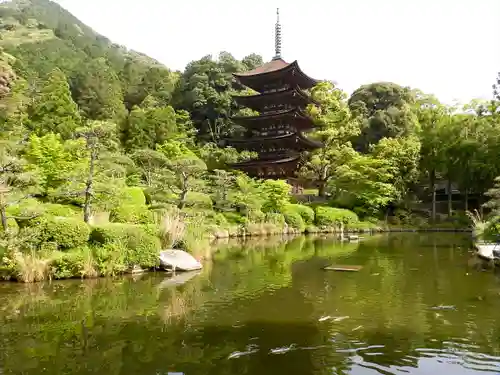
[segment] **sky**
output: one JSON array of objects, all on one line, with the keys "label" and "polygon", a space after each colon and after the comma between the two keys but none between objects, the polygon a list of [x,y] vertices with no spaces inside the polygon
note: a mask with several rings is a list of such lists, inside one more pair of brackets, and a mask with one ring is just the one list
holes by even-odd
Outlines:
[{"label": "sky", "polygon": [[276,20],[276,8],[280,7],[280,19],[282,26],[282,58],[289,62],[297,59],[302,70],[312,78],[332,80],[349,93],[364,84],[380,81],[390,81],[436,95],[443,103],[466,102],[474,98],[490,99],[493,84],[500,67],[500,0],[254,0],[245,2],[234,0],[57,0],[60,4],[92,28],[115,42],[153,57],[174,70],[183,70],[186,64],[209,54],[217,56],[220,51],[228,51],[239,59],[251,53],[261,54],[267,62],[274,54],[274,28]]}]

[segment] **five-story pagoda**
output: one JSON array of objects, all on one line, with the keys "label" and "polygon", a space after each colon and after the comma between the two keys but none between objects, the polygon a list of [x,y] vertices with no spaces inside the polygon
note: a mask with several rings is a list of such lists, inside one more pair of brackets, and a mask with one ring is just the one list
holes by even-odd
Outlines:
[{"label": "five-story pagoda", "polygon": [[309,151],[322,147],[321,143],[308,139],[303,133],[313,129],[314,125],[312,119],[306,114],[305,110],[308,104],[315,104],[309,95],[303,91],[311,88],[318,82],[302,72],[297,62],[287,63],[281,57],[281,29],[278,10],[278,19],[276,24],[275,47],[275,57],[269,62],[248,72],[234,74],[235,78],[243,85],[252,89],[259,94],[246,96],[234,96],[234,100],[240,105],[251,109],[259,113],[258,115],[232,118],[235,123],[245,128],[245,136],[239,139],[228,139],[227,143],[239,150],[253,151],[258,153],[258,158],[231,165],[235,168],[243,171],[253,177],[277,179],[290,179],[294,177],[299,167],[302,152]]}]

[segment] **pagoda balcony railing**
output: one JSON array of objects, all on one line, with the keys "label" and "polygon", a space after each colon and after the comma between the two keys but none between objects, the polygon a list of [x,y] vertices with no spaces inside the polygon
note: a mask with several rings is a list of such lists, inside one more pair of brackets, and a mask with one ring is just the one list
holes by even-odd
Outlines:
[{"label": "pagoda balcony railing", "polygon": [[284,104],[280,103],[281,104],[270,104],[263,107],[261,111],[261,114],[267,114],[265,115],[274,114],[279,114],[279,113],[288,111],[296,106],[288,104]]},{"label": "pagoda balcony railing", "polygon": [[282,150],[274,151],[270,151],[262,152],[258,154],[258,159],[261,160],[273,160],[299,156],[301,154],[297,152],[291,152],[290,150],[286,149],[287,150],[283,149]]},{"label": "pagoda balcony railing", "polygon": [[297,131],[293,127],[289,126],[281,126],[279,127],[271,127],[257,131],[253,131],[252,136],[260,137],[273,136],[288,134],[291,134]]},{"label": "pagoda balcony railing", "polygon": [[293,86],[287,83],[279,83],[277,84],[268,86],[264,86],[262,92],[263,94],[276,93],[277,93],[288,90],[289,89]]}]

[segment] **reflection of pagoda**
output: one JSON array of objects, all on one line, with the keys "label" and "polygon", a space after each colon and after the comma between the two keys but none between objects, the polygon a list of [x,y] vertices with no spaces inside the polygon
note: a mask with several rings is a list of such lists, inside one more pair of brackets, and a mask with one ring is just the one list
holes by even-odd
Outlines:
[{"label": "reflection of pagoda", "polygon": [[303,91],[313,87],[318,82],[303,73],[299,67],[297,61],[286,63],[281,57],[281,29],[278,12],[278,19],[276,25],[276,55],[271,61],[253,70],[233,75],[241,84],[259,92],[255,95],[233,97],[237,103],[258,112],[258,116],[233,117],[234,122],[246,128],[246,135],[241,139],[234,139],[228,140],[228,144],[239,150],[253,151],[258,153],[258,158],[239,163],[233,164],[233,168],[239,169],[254,177],[282,179],[293,178],[299,166],[301,152],[311,151],[322,146],[319,142],[313,141],[304,136],[303,132],[310,130],[314,127],[313,120],[304,112],[307,105],[315,102]]}]

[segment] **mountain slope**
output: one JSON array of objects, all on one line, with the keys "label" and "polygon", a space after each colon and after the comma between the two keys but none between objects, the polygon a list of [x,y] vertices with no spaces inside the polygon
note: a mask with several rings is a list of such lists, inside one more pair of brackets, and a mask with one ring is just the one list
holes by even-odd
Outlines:
[{"label": "mountain slope", "polygon": [[[116,44],[93,30],[56,3],[48,0],[15,0],[0,4],[0,49],[14,57],[15,61],[11,64],[17,74],[32,82],[36,82],[45,77],[56,68],[61,69],[67,77],[74,92],[82,90],[74,86],[83,80],[78,78],[84,73],[89,77],[110,80],[110,84],[114,86],[114,92],[120,91],[128,108],[138,104],[144,99],[145,95],[136,95],[137,87],[146,75],[151,75],[153,69],[155,78],[171,80],[170,91],[173,90],[178,74],[173,73],[157,61],[149,57]],[[99,88],[105,91],[106,87]]]}]

